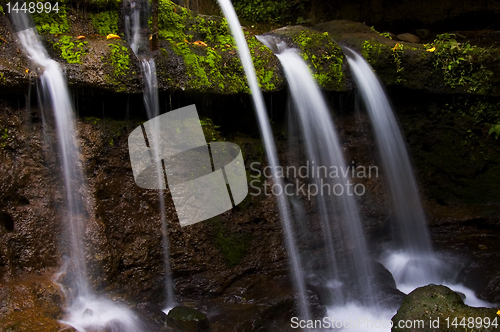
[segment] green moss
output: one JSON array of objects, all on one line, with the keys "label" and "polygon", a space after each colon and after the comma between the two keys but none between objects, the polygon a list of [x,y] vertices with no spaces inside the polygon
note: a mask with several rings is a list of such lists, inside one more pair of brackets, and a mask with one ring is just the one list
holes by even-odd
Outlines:
[{"label": "green moss", "polygon": [[279,82],[279,79],[275,72],[273,66],[270,66],[270,62],[274,59],[274,54],[265,46],[260,42],[253,36],[247,40],[250,51],[255,69],[255,70],[260,87],[266,90],[275,90],[276,86]]},{"label": "green moss", "polygon": [[371,64],[376,66],[386,62],[388,68],[391,62],[394,66],[389,70],[394,72],[395,83],[402,83],[406,81],[405,74],[404,59],[408,60],[409,52],[420,51],[423,56],[426,56],[424,49],[408,46],[401,43],[395,43],[394,46],[390,46],[384,43],[379,42],[373,39],[363,41],[361,55]]},{"label": "green moss", "polygon": [[106,75],[107,81],[113,84],[118,86],[117,89],[118,92],[123,91],[127,88],[124,82],[130,72],[130,62],[129,51],[126,47],[122,45],[122,41],[116,41],[113,43],[108,45],[111,49],[109,61],[113,69],[112,75]]},{"label": "green moss", "polygon": [[344,76],[342,71],[342,67],[344,58],[343,54],[339,46],[333,42],[327,32],[319,34],[320,33],[309,31],[302,31],[294,37],[294,41],[302,51],[302,55],[305,61],[309,63],[315,78],[322,87],[338,90],[344,89]]},{"label": "green moss", "polygon": [[93,123],[95,125],[102,119],[95,117],[84,117],[84,120],[87,122]]},{"label": "green moss", "polygon": [[429,49],[435,46],[434,55],[434,67],[442,73],[445,84],[453,88],[460,86],[465,88],[467,92],[481,94],[485,94],[493,88],[490,83],[490,79],[494,73],[483,64],[488,61],[492,55],[490,49],[473,46],[468,42],[460,43],[453,38],[454,34],[443,34],[437,36],[433,43],[425,45]]},{"label": "green moss", "polygon": [[[186,38],[190,39],[184,32],[185,29],[188,29],[189,20],[193,19],[191,12],[184,8],[176,5],[169,0],[159,0],[159,13],[158,20],[159,34],[159,38],[164,39],[171,39],[181,41]],[[150,23],[151,25],[151,18]]]},{"label": "green moss", "polygon": [[[169,40],[170,46],[176,55],[182,57],[186,68],[186,75],[189,80],[185,83],[189,88],[202,91],[209,89],[218,90],[223,93],[249,92],[248,86],[240,60],[236,53],[235,44],[228,27],[226,19],[213,20],[198,16],[184,8],[178,6],[167,0],[160,0],[159,29],[159,38]],[[275,89],[278,78],[272,69],[269,62],[273,59],[273,54],[252,36],[248,41],[256,69],[257,76],[262,88],[269,90]],[[164,50],[161,55],[168,56],[168,52]]]},{"label": "green moss", "polygon": [[3,149],[7,146],[9,138],[8,131],[8,129],[4,129],[3,131],[0,131],[0,148]]},{"label": "green moss", "polygon": [[369,63],[374,64],[381,55],[385,55],[389,54],[390,50],[390,47],[384,44],[375,41],[375,40],[371,39],[369,40],[365,40],[362,45],[362,55]]},{"label": "green moss", "polygon": [[4,14],[5,16],[5,13],[3,9],[3,7],[0,3],[0,13]]},{"label": "green moss", "polygon": [[297,21],[298,24],[307,23],[311,21],[308,19],[304,19],[304,13],[308,12],[310,4],[310,0],[278,0],[274,1],[258,0],[234,0],[233,2],[235,10],[239,18],[252,22],[274,23],[283,22],[293,22]]},{"label": "green moss", "polygon": [[[58,12],[50,11],[52,12],[47,13],[44,11],[41,13],[34,13],[33,16],[34,21],[39,32],[40,33],[60,34],[69,31],[70,26],[68,21],[66,9],[66,0],[55,1],[49,1],[52,5],[52,9],[57,3]],[[42,0],[35,0],[37,4],[39,2],[44,4],[48,1]]]},{"label": "green moss", "polygon": [[117,44],[107,44],[111,49],[111,64],[113,67],[113,72],[115,77],[124,76],[128,74],[130,69],[129,64],[130,63],[129,52],[127,48],[123,46],[118,42]]},{"label": "green moss", "polygon": [[227,265],[234,268],[246,255],[251,243],[251,236],[247,234],[230,233],[221,220],[219,216],[212,219],[212,228],[215,235],[215,243],[222,255]]},{"label": "green moss", "polygon": [[88,3],[90,6],[102,9],[103,8],[118,9],[120,6],[122,2],[121,0],[92,0],[88,1]]},{"label": "green moss", "polygon": [[[185,8],[178,6],[167,0],[160,0],[159,29],[159,38],[168,40],[171,47],[175,54],[182,57],[186,68],[186,74],[189,79],[186,84],[189,88],[203,91],[208,88],[217,89],[223,92],[237,92],[242,90],[240,78],[237,74],[243,70],[235,70],[233,60],[229,58],[228,52],[233,52],[234,44],[228,29],[227,21],[223,18],[220,22],[213,20],[207,20],[202,17],[196,16]],[[168,52],[164,50],[162,54],[168,57]]]},{"label": "green moss", "polygon": [[0,82],[5,83],[6,83],[6,79],[4,73],[1,73],[0,71]]},{"label": "green moss", "polygon": [[221,135],[220,131],[218,130],[220,126],[214,124],[212,120],[209,118],[201,118],[200,121],[201,126],[205,136],[207,142],[214,141],[219,141],[224,140]]},{"label": "green moss", "polygon": [[82,41],[74,40],[73,42],[74,37],[68,36],[63,36],[52,46],[57,50],[61,51],[61,57],[65,59],[69,63],[82,63],[82,57],[87,53],[85,46],[89,43],[86,41]]},{"label": "green moss", "polygon": [[489,129],[488,135],[494,134],[496,140],[497,139],[500,137],[500,123],[492,126],[491,125],[490,131]]},{"label": "green moss", "polygon": [[99,35],[105,36],[112,33],[117,35],[118,31],[118,19],[119,19],[117,11],[106,11],[95,14],[91,14],[92,22],[94,27]]}]

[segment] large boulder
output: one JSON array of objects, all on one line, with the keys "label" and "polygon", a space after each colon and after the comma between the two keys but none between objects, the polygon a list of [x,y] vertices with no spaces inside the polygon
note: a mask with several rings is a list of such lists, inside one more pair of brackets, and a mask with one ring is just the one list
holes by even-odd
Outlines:
[{"label": "large boulder", "polygon": [[[429,285],[415,290],[406,296],[396,315],[392,318],[393,326],[392,331],[397,332],[401,331],[420,332],[455,331],[462,330],[466,327],[475,331],[498,331],[497,327],[491,324],[484,324],[487,322],[493,323],[495,322],[499,323],[500,318],[496,313],[498,309],[492,308],[478,308],[470,307],[464,304],[459,294],[444,286],[434,285]],[[461,329],[461,325],[462,319],[465,323],[465,327]],[[481,317],[481,324],[475,322],[479,321]],[[471,320],[474,321],[472,325]]]}]

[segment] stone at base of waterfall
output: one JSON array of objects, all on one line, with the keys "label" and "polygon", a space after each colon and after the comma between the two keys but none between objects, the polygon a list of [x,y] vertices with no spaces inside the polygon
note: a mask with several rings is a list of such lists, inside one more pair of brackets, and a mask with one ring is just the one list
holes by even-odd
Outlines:
[{"label": "stone at base of waterfall", "polygon": [[[392,332],[427,332],[450,331],[462,331],[466,330],[460,324],[464,317],[465,326],[467,327],[469,323],[468,318],[474,319],[474,332],[487,332],[498,331],[498,328],[491,324],[495,319],[500,326],[500,318],[496,313],[498,309],[492,308],[477,308],[468,306],[464,304],[459,294],[444,286],[430,284],[430,285],[418,288],[406,296],[396,315],[392,319],[393,325]],[[476,320],[481,317],[483,327],[476,326]],[[489,327],[485,328],[485,317],[488,317],[490,322]],[[412,326],[408,328],[410,321]]]},{"label": "stone at base of waterfall", "polygon": [[420,38],[417,36],[413,34],[409,33],[405,33],[403,34],[399,34],[395,37],[401,41],[404,41],[414,43],[418,43],[420,42]]},{"label": "stone at base of waterfall", "polygon": [[168,312],[167,319],[167,326],[170,331],[189,332],[200,332],[209,330],[209,323],[207,318],[205,314],[189,307],[177,306]]},{"label": "stone at base of waterfall", "polygon": [[416,28],[415,33],[421,40],[423,39],[427,39],[430,35],[430,30],[426,29],[417,29]]}]

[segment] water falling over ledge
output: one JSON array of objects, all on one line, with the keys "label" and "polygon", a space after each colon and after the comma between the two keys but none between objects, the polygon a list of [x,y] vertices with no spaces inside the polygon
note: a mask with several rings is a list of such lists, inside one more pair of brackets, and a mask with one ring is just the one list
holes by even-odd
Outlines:
[{"label": "water falling over ledge", "polygon": [[[26,26],[15,26],[18,31],[16,35],[26,54],[43,72],[40,76],[42,89],[54,114],[56,127],[59,159],[64,188],[64,207],[63,218],[65,222],[64,229],[64,239],[68,244],[68,257],[58,276],[67,275],[68,285],[62,285],[65,296],[67,314],[61,322],[72,326],[80,332],[85,332],[89,330],[100,330],[132,332],[142,331],[142,324],[137,316],[129,309],[123,305],[119,305],[102,296],[96,294],[89,284],[85,255],[84,238],[87,220],[92,208],[87,206],[85,199],[88,194],[88,190],[80,159],[80,148],[76,138],[75,121],[73,111],[65,78],[59,64],[50,58],[40,42],[36,28],[26,28]],[[28,22],[32,19],[25,14],[20,13],[15,16],[23,15],[22,21]]]},{"label": "water falling over ledge", "polygon": [[[258,83],[248,45],[243,34],[239,20],[230,0],[217,0],[227,20],[232,34],[238,48],[238,52],[249,84],[262,138],[264,142],[268,162],[271,168],[274,182],[283,188],[283,182],[281,178],[276,175],[279,164],[276,148],[267,112],[261,91]],[[289,205],[283,192],[277,196],[278,207],[285,235],[285,242],[292,271],[292,277],[294,286],[299,298],[299,314],[303,319],[307,319],[311,316],[307,301],[305,283],[299,254],[294,239],[294,231],[291,218]]]}]

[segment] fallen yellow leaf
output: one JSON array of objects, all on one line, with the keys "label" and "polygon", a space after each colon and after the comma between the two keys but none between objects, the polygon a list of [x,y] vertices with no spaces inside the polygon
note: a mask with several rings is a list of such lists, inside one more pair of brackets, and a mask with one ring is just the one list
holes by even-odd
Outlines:
[{"label": "fallen yellow leaf", "polygon": [[392,50],[393,52],[399,49],[400,49],[400,45],[401,44],[397,43],[396,44]]},{"label": "fallen yellow leaf", "polygon": [[190,42],[188,40],[184,39],[184,42],[189,44]]},{"label": "fallen yellow leaf", "polygon": [[434,52],[436,49],[436,47],[432,47],[432,48],[425,50],[428,52]]},{"label": "fallen yellow leaf", "polygon": [[500,317],[500,310],[498,310],[497,312],[497,316],[498,314]]},{"label": "fallen yellow leaf", "polygon": [[207,47],[208,45],[202,41],[198,41],[200,40],[193,42],[194,45],[198,45],[202,46]]},{"label": "fallen yellow leaf", "polygon": [[121,37],[115,34],[108,34],[106,38],[107,39],[121,39]]},{"label": "fallen yellow leaf", "polygon": [[77,40],[85,39],[86,37],[82,35],[81,35],[77,37]]},{"label": "fallen yellow leaf", "polygon": [[29,69],[26,69],[25,72],[28,73],[29,73]]}]

